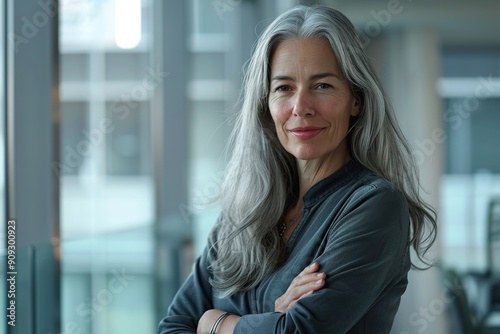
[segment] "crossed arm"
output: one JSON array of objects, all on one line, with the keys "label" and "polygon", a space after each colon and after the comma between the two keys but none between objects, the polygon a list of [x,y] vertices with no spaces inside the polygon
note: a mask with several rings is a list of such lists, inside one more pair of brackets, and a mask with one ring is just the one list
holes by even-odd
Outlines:
[{"label": "crossed arm", "polygon": [[[319,264],[315,262],[304,269],[291,283],[286,292],[275,301],[275,312],[285,313],[287,309],[291,308],[298,300],[306,296],[323,287],[325,283],[326,274],[323,272],[318,272],[319,268]],[[205,312],[198,322],[197,334],[208,334],[212,326],[219,316],[225,313],[225,311],[217,309],[210,309]],[[217,328],[217,334],[232,334],[236,325],[240,318],[239,316],[231,314],[222,321]]]},{"label": "crossed arm", "polygon": [[[325,237],[325,243],[314,257],[317,262],[314,266],[303,269],[289,285],[285,293],[275,300],[274,312],[252,313],[244,310],[240,317],[236,315],[224,318],[216,333],[244,333],[264,331],[272,333],[313,332],[344,333],[353,328],[362,318],[379,327],[379,333],[389,332],[400,298],[406,287],[406,275],[409,268],[408,249],[409,220],[408,209],[405,199],[397,192],[372,187],[351,200],[351,209],[343,213],[338,220],[333,221],[330,229]],[[207,333],[219,315],[232,309],[214,310],[212,291],[209,279],[207,251],[197,260],[192,275],[181,288],[166,317],[160,324],[159,334],[188,333]],[[247,307],[245,300],[252,302],[252,292],[247,299],[242,296],[243,308]],[[321,284],[316,285],[317,273],[322,273]]]}]

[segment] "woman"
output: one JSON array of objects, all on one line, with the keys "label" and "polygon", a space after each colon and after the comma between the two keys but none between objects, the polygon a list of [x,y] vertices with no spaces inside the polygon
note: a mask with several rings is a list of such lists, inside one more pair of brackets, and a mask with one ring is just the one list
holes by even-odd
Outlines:
[{"label": "woman", "polygon": [[413,246],[420,260],[435,238],[436,226],[434,212],[419,196],[415,169],[409,148],[397,124],[389,103],[371,67],[350,21],[337,10],[321,6],[309,7],[299,6],[279,16],[260,37],[245,78],[243,106],[233,133],[233,153],[220,194],[222,213],[209,238],[208,246],[195,264],[193,272],[178,292],[159,328],[160,333],[389,333],[401,296],[407,287],[407,273],[410,267],[409,247]]}]

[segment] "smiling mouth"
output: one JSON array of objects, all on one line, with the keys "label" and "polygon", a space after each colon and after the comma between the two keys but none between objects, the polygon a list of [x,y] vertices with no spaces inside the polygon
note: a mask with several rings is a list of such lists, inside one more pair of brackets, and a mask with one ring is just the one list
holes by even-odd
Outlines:
[{"label": "smiling mouth", "polygon": [[312,127],[297,127],[299,128],[294,128],[290,130],[289,130],[291,134],[300,139],[310,139],[316,137],[323,129],[324,128]]}]

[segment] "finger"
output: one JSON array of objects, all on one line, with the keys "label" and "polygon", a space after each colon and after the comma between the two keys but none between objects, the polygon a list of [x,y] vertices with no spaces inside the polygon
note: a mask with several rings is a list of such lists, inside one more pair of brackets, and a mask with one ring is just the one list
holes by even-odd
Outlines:
[{"label": "finger", "polygon": [[317,262],[313,262],[312,264],[308,266],[300,273],[296,276],[301,276],[315,272],[319,270],[319,263]]},{"label": "finger", "polygon": [[291,302],[286,309],[288,310],[288,309],[292,308],[295,304],[297,300],[295,300]]},{"label": "finger", "polygon": [[308,289],[308,291],[303,293],[302,295],[297,298],[298,299],[300,299],[306,296],[310,295],[314,292],[324,287],[325,283],[325,279],[321,279],[314,282],[310,283],[306,286]]},{"label": "finger", "polygon": [[320,273],[315,273],[305,274],[301,276],[300,275],[294,278],[292,281],[291,285],[289,286],[289,290],[302,285],[305,285],[318,280],[321,279],[325,279],[326,275],[326,274],[322,272]]},{"label": "finger", "polygon": [[300,299],[304,295],[310,292],[313,292],[320,289],[324,286],[325,282],[325,277],[321,277],[319,278],[317,277],[312,280],[307,281],[307,283],[302,284],[289,287],[289,288],[283,296],[284,298],[284,302],[289,304],[294,300]]},{"label": "finger", "polygon": [[322,288],[325,284],[326,275],[322,272],[319,277],[317,273],[315,274],[308,275],[310,279],[307,283],[296,286],[292,284],[283,295],[278,298],[275,302],[275,310],[278,312],[285,312],[285,310],[289,308],[298,300]]},{"label": "finger", "polygon": [[293,300],[288,306],[287,309],[292,307],[297,301],[303,298],[313,294],[313,292],[319,289],[323,286],[324,286],[324,282],[321,283],[323,284],[317,284],[315,288],[314,286],[314,290],[311,290],[305,293],[297,299]]},{"label": "finger", "polygon": [[317,281],[309,283],[308,285],[300,286],[302,287],[296,289],[294,292],[297,295],[294,295],[291,293],[288,294],[283,296],[282,305],[289,305],[285,308],[288,309],[294,306],[297,301],[305,297],[310,295],[314,292],[320,289],[325,285],[325,281],[323,280],[317,280]]},{"label": "finger", "polygon": [[315,262],[310,265],[304,268],[296,277],[300,277],[306,275],[316,272],[319,270],[319,264],[316,262]]}]

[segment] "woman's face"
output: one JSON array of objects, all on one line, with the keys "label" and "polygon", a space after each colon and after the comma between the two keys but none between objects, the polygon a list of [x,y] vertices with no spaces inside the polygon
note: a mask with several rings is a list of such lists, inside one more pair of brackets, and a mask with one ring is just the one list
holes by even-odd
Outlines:
[{"label": "woman's face", "polygon": [[359,104],[353,96],[350,87],[341,74],[336,58],[329,43],[326,39],[288,39],[279,44],[271,58],[270,89],[268,103],[271,115],[274,121],[278,137],[283,147],[290,153],[300,160],[323,159],[319,161],[345,162],[348,157],[347,142],[346,138],[348,130],[350,116],[355,116],[359,114]]}]

